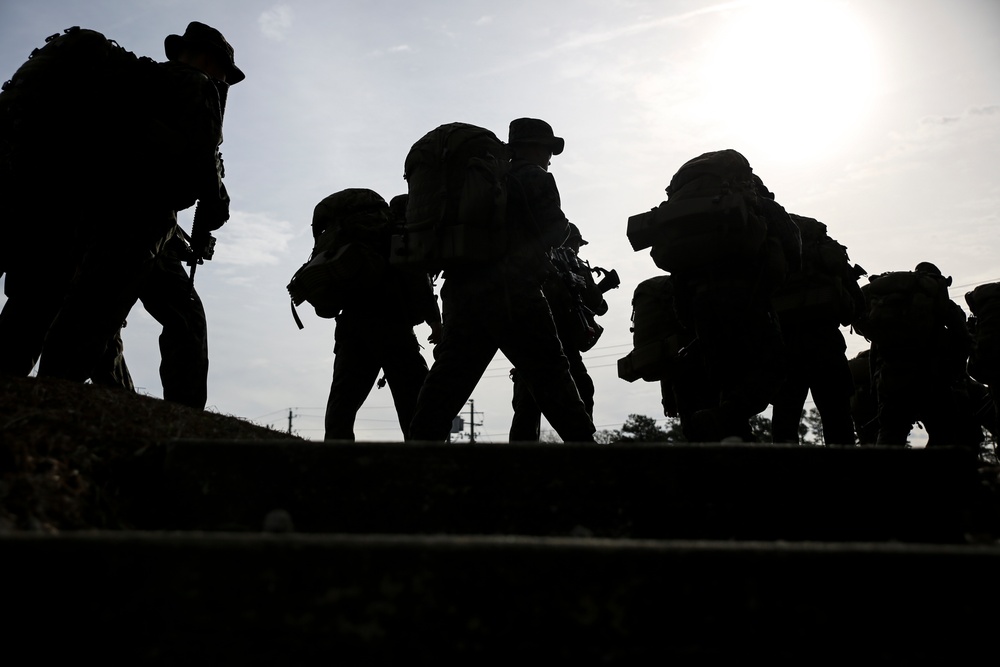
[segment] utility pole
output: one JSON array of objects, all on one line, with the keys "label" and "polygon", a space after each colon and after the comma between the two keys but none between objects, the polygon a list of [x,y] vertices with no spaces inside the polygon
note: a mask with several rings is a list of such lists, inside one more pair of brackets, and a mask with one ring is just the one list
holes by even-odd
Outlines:
[{"label": "utility pole", "polygon": [[288,417],[288,434],[290,435],[292,434],[292,430],[293,416],[292,408],[289,408]]},{"label": "utility pole", "polygon": [[475,426],[480,425],[481,427],[482,423],[477,424],[475,421],[475,417],[477,414],[482,415],[482,412],[477,413],[474,408],[474,400],[470,399],[469,404],[470,408],[469,413],[470,441],[470,444],[476,444],[476,437]]},{"label": "utility pole", "polygon": [[470,399],[469,403],[470,407],[470,415],[469,419],[470,431],[470,444],[475,444],[475,425],[474,418],[475,414],[474,409],[474,400]]}]

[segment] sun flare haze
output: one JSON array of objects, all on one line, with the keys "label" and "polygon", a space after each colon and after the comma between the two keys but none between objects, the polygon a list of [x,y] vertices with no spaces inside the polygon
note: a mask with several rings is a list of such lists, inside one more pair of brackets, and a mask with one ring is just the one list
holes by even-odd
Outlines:
[{"label": "sun flare haze", "polygon": [[710,40],[704,83],[711,104],[735,137],[749,137],[775,154],[816,157],[834,150],[849,137],[873,105],[878,71],[876,50],[862,20],[847,6],[837,2],[799,2],[777,0],[750,3],[732,15]]}]

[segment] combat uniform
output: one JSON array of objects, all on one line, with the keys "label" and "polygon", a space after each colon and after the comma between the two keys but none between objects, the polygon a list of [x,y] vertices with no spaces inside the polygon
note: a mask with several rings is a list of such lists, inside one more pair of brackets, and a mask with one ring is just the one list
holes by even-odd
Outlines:
[{"label": "combat uniform", "polygon": [[[572,377],[589,416],[593,417],[595,386],[582,357],[582,346],[593,346],[593,337],[598,336],[593,316],[604,315],[609,308],[588,266],[579,263],[569,278],[577,282],[579,293],[580,305],[589,311],[589,315],[581,310],[565,283],[567,278],[558,273],[551,275],[543,284],[543,291],[549,303],[556,329],[569,364]],[[530,390],[515,367],[511,372],[513,387],[512,403],[513,415],[509,437],[510,441],[538,441],[540,436],[541,411]],[[570,238],[562,252],[576,254],[580,245],[585,244],[574,224],[570,223]]]},{"label": "combat uniform", "polygon": [[[435,351],[435,359],[419,395],[409,434],[413,440],[447,441],[454,416],[458,415],[499,349],[506,356],[526,383],[544,415],[565,442],[593,441],[594,427],[575,384],[540,283],[550,269],[544,250],[562,245],[567,238],[568,222],[562,211],[556,181],[544,168],[524,160],[513,160],[509,170],[507,214],[508,245],[502,260],[471,267],[446,270],[442,289],[443,319],[442,339]],[[511,123],[511,145],[517,127],[544,125],[551,140],[551,128],[540,120],[524,119]]]},{"label": "combat uniform", "polygon": [[[39,367],[39,375],[83,381],[91,377],[107,347],[139,298],[145,294],[154,314],[172,320],[171,329],[181,320],[200,329],[185,335],[207,341],[201,302],[191,298],[191,293],[178,294],[180,263],[171,261],[168,271],[161,273],[157,263],[176,226],[176,212],[198,202],[192,237],[200,249],[210,234],[228,219],[229,198],[222,180],[223,171],[218,149],[222,141],[222,117],[228,84],[213,80],[200,70],[172,59],[180,41],[200,39],[220,40],[227,48],[232,83],[242,80],[242,73],[232,65],[232,50],[217,31],[193,22],[183,38],[173,35],[166,39],[169,62],[160,64],[161,79],[150,100],[156,111],[150,122],[161,130],[150,134],[152,146],[140,146],[151,172],[145,184],[120,201],[112,200],[102,241],[89,246],[56,318],[48,330]],[[186,397],[180,402],[205,405],[200,396]],[[160,344],[171,341],[170,330]],[[162,295],[174,294],[169,304]],[[160,290],[168,283],[173,286],[167,291]]]},{"label": "combat uniform", "polygon": [[[428,370],[413,328],[415,319],[431,325],[440,321],[440,312],[430,281],[390,267],[378,282],[364,291],[336,317],[333,377],[325,415],[325,440],[355,440],[354,427],[357,414],[375,385],[380,369],[391,392],[400,428],[405,438],[408,432],[418,396]],[[425,289],[411,298],[416,290],[404,288],[402,281],[425,281]]]},{"label": "combat uniform", "polygon": [[[923,422],[928,434],[928,446],[965,446],[976,450],[984,437],[974,413],[967,380],[966,364],[973,343],[966,325],[965,312],[947,296],[948,279],[943,278],[939,270],[929,263],[920,263],[914,273],[922,282],[938,281],[928,334],[906,340],[872,340],[871,355],[872,376],[879,407],[879,428],[877,444],[904,446],[915,421]],[[867,337],[873,338],[870,321],[861,320],[858,329]],[[876,276],[872,278],[873,283],[886,278]]]},{"label": "combat uniform", "polygon": [[718,441],[729,436],[751,441],[749,419],[766,409],[784,376],[785,360],[779,324],[770,301],[772,293],[788,269],[798,267],[800,247],[797,231],[785,211],[760,184],[758,195],[767,225],[768,241],[755,258],[705,265],[673,274],[678,315],[682,323],[696,334],[697,340],[685,367],[704,365],[705,375],[692,384],[680,380],[675,387],[676,392],[695,397],[683,402],[694,407],[706,396],[706,382],[716,398],[711,405],[693,412],[686,430],[702,441]]},{"label": "combat uniform", "polygon": [[840,328],[841,324],[850,324],[864,309],[864,297],[857,283],[856,271],[849,262],[845,248],[827,235],[825,225],[813,219],[792,215],[792,219],[803,233],[802,270],[791,272],[785,284],[779,287],[773,299],[779,320],[787,363],[786,375],[773,401],[772,428],[773,442],[798,443],[802,409],[810,391],[822,421],[824,442],[828,445],[855,445],[855,432],[850,403],[854,385],[846,354],[846,342]]}]

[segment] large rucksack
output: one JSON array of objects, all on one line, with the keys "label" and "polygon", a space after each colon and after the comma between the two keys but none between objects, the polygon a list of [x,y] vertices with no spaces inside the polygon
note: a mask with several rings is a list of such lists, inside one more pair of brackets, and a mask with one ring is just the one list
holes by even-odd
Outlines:
[{"label": "large rucksack", "polygon": [[830,237],[825,224],[813,218],[790,214],[791,219],[799,230],[802,247],[802,266],[800,270],[791,271],[786,281],[778,288],[772,298],[772,304],[777,314],[847,325],[853,322],[860,313],[856,312],[855,300],[845,282],[863,274],[863,270],[851,264],[846,248]]},{"label": "large rucksack", "polygon": [[98,31],[74,27],[48,37],[44,46],[35,49],[4,85],[0,97],[0,177],[10,180],[15,195],[26,197],[39,190],[60,191],[63,201],[76,208],[116,206],[127,211],[133,202],[173,211],[189,207],[198,197],[198,170],[192,167],[206,149],[187,121],[176,113],[175,104],[183,102],[199,113],[198,128],[203,124],[200,101],[187,102],[190,85],[183,78],[150,58],[137,56]]},{"label": "large rucksack", "polygon": [[[48,37],[44,46],[36,48],[3,86],[0,95],[0,156],[6,173],[30,173],[35,169],[44,169],[39,176],[62,187],[71,182],[78,184],[80,179],[108,180],[107,169],[119,166],[113,178],[136,170],[129,158],[136,138],[132,130],[137,116],[136,109],[148,107],[149,78],[156,75],[157,65],[152,59],[138,57],[97,31],[74,27]],[[76,188],[83,193],[85,186]]]},{"label": "large rucksack", "polygon": [[391,230],[388,204],[376,193],[367,189],[347,189],[326,197],[315,206],[312,225],[315,242],[309,258],[295,273],[287,287],[291,298],[293,315],[300,329],[302,325],[294,308],[306,302],[313,306],[318,316],[332,319],[363,293],[366,287],[381,277],[387,266],[387,251]]},{"label": "large rucksack", "polygon": [[495,260],[506,250],[505,224],[507,151],[505,145],[490,130],[464,123],[449,123],[430,131],[413,145],[405,159],[404,174],[408,187],[406,222],[402,230],[393,236],[390,259],[393,264],[433,273],[450,267]]},{"label": "large rucksack", "polygon": [[634,292],[632,302],[633,307],[632,318],[633,350],[626,356],[618,360],[618,373],[620,378],[630,382],[640,379],[647,381],[670,379],[675,368],[679,350],[692,341],[692,337],[681,324],[675,312],[673,283],[670,276],[657,276],[638,283]]},{"label": "large rucksack", "polygon": [[866,303],[866,312],[855,324],[855,329],[871,342],[881,345],[896,345],[907,346],[931,343],[944,325],[942,314],[949,298],[947,290],[948,284],[944,278],[923,272],[911,271],[900,271],[871,276],[870,282],[862,287]]},{"label": "large rucksack", "polygon": [[[969,372],[975,379],[988,384],[1000,381],[1000,282],[982,284],[965,295],[965,300],[975,318],[972,328],[975,341],[975,346],[969,362]],[[991,391],[1000,392],[1000,387],[991,386]]]},{"label": "large rucksack", "polygon": [[728,149],[704,154],[685,163],[675,174],[666,190],[668,199],[650,211],[629,218],[627,235],[635,251],[652,246],[651,255],[657,266],[671,273],[737,260],[757,259],[767,236],[767,223],[760,211],[751,167],[747,159],[735,150]]}]

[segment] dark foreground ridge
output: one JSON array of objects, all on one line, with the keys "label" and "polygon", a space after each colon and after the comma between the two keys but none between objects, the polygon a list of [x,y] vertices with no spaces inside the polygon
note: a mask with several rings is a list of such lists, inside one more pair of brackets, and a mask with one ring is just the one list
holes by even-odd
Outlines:
[{"label": "dark foreground ridge", "polygon": [[[732,445],[555,445],[323,444],[290,439],[235,418],[186,412],[156,400],[72,386],[89,405],[80,408],[55,384],[5,381],[0,413],[3,439],[0,552],[7,575],[1,621],[5,630],[44,657],[75,659],[91,655],[143,664],[273,664],[435,662],[454,657],[485,663],[531,658],[626,664],[668,658],[755,658],[806,661],[870,658],[898,662],[974,658],[984,651],[977,637],[995,621],[1000,528],[991,471],[961,449],[920,450]],[[198,431],[206,428],[228,433],[218,438]]]}]

